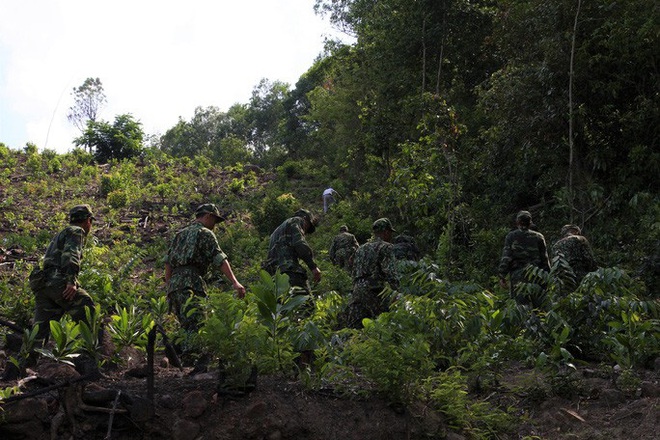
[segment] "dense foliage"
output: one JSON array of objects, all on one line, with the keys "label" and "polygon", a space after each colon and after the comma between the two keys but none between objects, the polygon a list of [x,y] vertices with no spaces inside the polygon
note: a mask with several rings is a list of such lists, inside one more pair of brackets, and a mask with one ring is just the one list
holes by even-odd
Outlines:
[{"label": "dense foliage", "polygon": [[580,2],[576,0],[476,1],[318,0],[315,8],[356,40],[350,45],[329,41],[323,54],[292,88],[282,82],[263,80],[255,88],[250,103],[233,105],[226,113],[216,108],[198,108],[190,121],[181,120],[155,144],[177,157],[203,155],[219,166],[250,162],[270,170],[283,166],[291,179],[313,172],[319,186],[330,186],[350,197],[352,211],[368,219],[387,214],[401,228],[418,237],[428,253],[436,253],[444,272],[486,280],[499,246],[489,245],[512,225],[512,215],[520,209],[528,209],[550,242],[556,241],[561,224],[577,223],[593,242],[601,265],[619,265],[640,273],[652,284],[658,272],[658,124],[659,116],[657,59],[658,7],[650,0]]},{"label": "dense foliage", "polygon": [[[60,362],[71,362],[78,353],[96,354],[99,343],[94,337],[105,316],[110,318],[107,326],[118,353],[124,346],[146,349],[149,332],[158,327],[175,342],[183,336],[164,299],[163,260],[171,236],[188,221],[195,206],[205,200],[219,204],[228,217],[218,235],[221,247],[228,253],[238,277],[249,289],[245,300],[235,298],[227,281],[213,273],[209,279],[210,297],[198,305],[206,320],[196,339],[222,361],[224,386],[241,386],[255,372],[300,377],[310,389],[330,386],[350,397],[373,391],[404,407],[420,399],[447,417],[451,425],[479,439],[509,430],[514,415],[479,398],[497,387],[499,375],[509,362],[518,362],[548,376],[551,387],[534,392],[565,395],[580,392],[571,384],[571,372],[579,362],[596,362],[608,367],[618,364],[634,380],[634,369],[649,367],[660,353],[660,316],[657,299],[652,299],[642,279],[618,267],[600,268],[575,287],[573,274],[561,258],[553,260],[552,272],[529,274],[543,281],[545,292],[530,283],[528,293],[536,296],[537,308],[518,304],[501,288],[467,277],[446,275],[447,262],[431,252],[421,262],[401,262],[401,279],[399,290],[386,293],[395,301],[390,311],[373,320],[364,320],[364,330],[338,329],[337,321],[352,286],[348,274],[330,263],[326,252],[339,224],[348,223],[362,242],[368,237],[371,223],[352,210],[356,200],[341,200],[326,216],[309,239],[324,275],[311,296],[290,296],[288,277],[278,274],[272,278],[259,268],[266,252],[269,231],[299,206],[320,207],[320,201],[287,182],[296,181],[306,188],[319,176],[311,170],[282,167],[275,175],[244,166],[217,168],[201,157],[176,159],[157,150],[147,150],[142,158],[95,165],[91,154],[78,150],[61,156],[47,151],[40,154],[32,147],[21,153],[1,148],[2,210],[1,222],[3,255],[10,256],[0,273],[0,315],[25,327],[23,354],[35,344],[30,325],[34,300],[25,281],[34,261],[38,261],[53,234],[66,224],[66,206],[83,202],[92,204],[99,219],[86,246],[80,281],[99,304],[88,325],[64,320],[50,324],[54,345],[38,352]],[[316,356],[308,368],[296,362],[300,351],[313,350]],[[492,235],[487,246],[498,247],[501,237]],[[484,252],[472,254],[475,259],[487,258]],[[465,264],[478,264],[465,256]]]},{"label": "dense foliage", "polygon": [[[190,121],[181,120],[149,148],[143,146],[140,124],[125,114],[112,125],[90,121],[78,146],[96,146],[92,154],[78,149],[61,155],[28,144],[24,151],[13,151],[0,144],[0,246],[23,253],[0,276],[0,314],[28,328],[33,303],[25,281],[31,263],[40,257],[53,234],[66,223],[66,208],[77,202],[91,203],[102,218],[87,246],[81,281],[100,304],[99,314],[112,316],[112,333],[117,346],[145,346],[147,333],[157,324],[176,336],[178,327],[163,302],[162,260],[169,240],[199,202],[216,202],[229,216],[218,236],[248,294],[244,302],[226,294],[230,286],[214,279],[209,300],[201,304],[207,320],[198,338],[224,361],[229,380],[240,383],[255,365],[261,373],[300,374],[312,388],[328,383],[350,395],[374,389],[401,405],[423,398],[466,432],[481,438],[506,429],[511,416],[478,398],[495,386],[503,364],[516,360],[555,379],[547,393],[565,393],[577,362],[616,363],[627,371],[647,367],[660,353],[659,276],[660,260],[660,204],[658,198],[658,74],[657,70],[658,6],[650,0],[580,2],[576,0],[425,0],[317,0],[316,8],[356,39],[352,46],[329,41],[325,52],[293,86],[263,79],[248,102],[226,110],[198,108]],[[329,263],[326,251],[340,224],[347,224],[361,243],[368,240],[373,219],[389,216],[396,228],[415,236],[425,256],[423,261],[401,265],[402,281],[391,311],[365,323],[364,331],[337,329],[337,317],[352,286],[349,275]],[[551,273],[530,273],[547,287],[544,291],[527,286],[537,308],[517,304],[493,280],[505,235],[519,209],[529,209],[549,244],[558,239],[561,224],[579,224],[592,243],[600,267],[577,286],[563,259],[553,259]],[[309,239],[325,276],[305,304],[287,299],[288,279],[279,275],[272,278],[260,271],[269,232],[300,206],[320,211],[322,190],[330,185],[342,195]],[[63,321],[55,330],[60,342],[50,356],[64,361],[72,351],[90,349],[89,332]],[[311,348],[317,353],[314,372],[296,367],[296,352]]]}]

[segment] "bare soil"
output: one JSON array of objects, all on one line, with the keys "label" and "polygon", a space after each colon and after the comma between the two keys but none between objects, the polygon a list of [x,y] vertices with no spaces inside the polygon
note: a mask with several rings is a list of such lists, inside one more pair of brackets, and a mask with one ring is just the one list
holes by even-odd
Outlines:
[{"label": "bare soil", "polygon": [[[4,422],[0,422],[0,439],[206,439],[329,440],[430,439],[451,439],[474,438],[469,431],[454,431],[443,415],[420,401],[404,408],[392,405],[372,393],[369,397],[343,396],[330,389],[310,390],[300,380],[275,376],[259,376],[256,389],[250,392],[219,392],[217,375],[213,371],[191,377],[188,370],[156,365],[155,371],[153,403],[148,398],[144,363],[134,358],[130,365],[103,373],[100,379],[76,382],[76,371],[47,373],[44,367],[35,366],[34,377],[21,385],[22,392],[29,394],[54,384],[68,384],[34,396],[2,403]],[[492,438],[509,439],[656,439],[660,420],[660,373],[641,369],[630,383],[624,383],[617,373],[601,366],[581,367],[570,382],[570,396],[561,397],[549,391],[548,379],[531,370],[512,366],[502,377],[501,382],[489,395],[474,395],[474,399],[485,399],[517,416],[519,422],[506,433],[499,433]],[[18,381],[0,382],[0,389],[17,385]],[[115,404],[116,391],[122,391]],[[156,361],[165,366],[166,360]]]}]

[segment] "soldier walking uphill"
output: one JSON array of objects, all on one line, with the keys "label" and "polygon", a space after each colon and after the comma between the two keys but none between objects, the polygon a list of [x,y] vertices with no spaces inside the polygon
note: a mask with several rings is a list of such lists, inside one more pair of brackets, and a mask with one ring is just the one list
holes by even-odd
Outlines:
[{"label": "soldier walking uphill", "polygon": [[347,226],[343,224],[339,229],[339,234],[334,237],[329,250],[329,257],[332,263],[350,272],[352,270],[354,253],[358,249],[359,245],[355,235],[351,234]]},{"label": "soldier walking uphill", "polygon": [[550,268],[545,239],[541,233],[531,230],[532,217],[529,211],[520,211],[516,218],[517,229],[512,231],[507,234],[498,270],[500,279],[500,283],[503,288],[507,288],[507,275],[510,275],[510,293],[518,302],[528,303],[529,299],[525,298],[517,288],[520,283],[525,281],[525,270],[529,264],[549,272]]},{"label": "soldier walking uphill", "polygon": [[[203,278],[211,267],[220,270],[230,281],[239,298],[243,298],[245,294],[245,287],[236,279],[226,254],[220,248],[213,230],[216,224],[224,220],[214,204],[203,204],[198,207],[195,213],[196,219],[192,224],[178,232],[174,238],[167,255],[165,265],[165,278],[167,285],[167,295],[171,310],[176,314],[181,325],[188,335],[185,351],[191,350],[190,343],[200,326],[201,314],[192,310],[196,308],[194,300],[206,296],[206,284]],[[193,372],[200,372],[204,371],[209,360],[209,356],[203,354],[198,361]]]},{"label": "soldier walking uphill", "polygon": [[93,309],[95,305],[89,294],[81,288],[77,278],[80,271],[84,245],[95,218],[89,205],[75,205],[70,211],[69,216],[70,224],[53,238],[45,254],[41,269],[35,269],[30,276],[30,285],[35,297],[35,311],[34,322],[39,325],[37,339],[46,339],[50,332],[49,321],[58,320],[67,312],[76,321],[84,321],[86,317],[85,307]]},{"label": "soldier walking uphill", "polygon": [[308,211],[304,209],[300,209],[290,218],[286,220],[277,227],[270,237],[267,259],[262,266],[269,274],[274,275],[278,269],[289,276],[290,285],[303,289],[307,294],[311,293],[307,273],[300,263],[301,259],[312,272],[314,282],[319,282],[321,278],[321,272],[314,260],[313,252],[304,235],[313,233],[316,228],[317,219]]},{"label": "soldier walking uphill", "polygon": [[552,251],[553,257],[561,257],[565,259],[573,271],[576,277],[576,285],[579,285],[586,274],[597,269],[597,265],[589,243],[586,237],[582,236],[580,228],[576,225],[569,224],[562,227],[561,232],[562,238],[553,245]]},{"label": "soldier walking uphill", "polygon": [[[34,325],[38,325],[37,339],[39,344],[45,344],[50,334],[50,322],[60,320],[65,313],[70,315],[75,322],[86,322],[86,308],[94,309],[95,305],[89,294],[81,288],[78,280],[86,237],[89,233],[95,218],[89,205],[75,205],[69,212],[69,225],[57,234],[50,243],[46,251],[41,267],[36,267],[29,276],[29,284],[35,299]],[[7,368],[3,374],[3,379],[15,379],[22,373],[26,362],[35,360],[31,355],[28,359],[20,359],[21,366],[17,368],[12,364],[8,363]],[[81,357],[76,362],[83,368],[91,368],[81,373],[97,373],[98,369],[91,359]],[[98,340],[103,339],[102,331]]]},{"label": "soldier walking uphill", "polygon": [[399,284],[396,269],[396,260],[391,242],[394,230],[389,219],[382,218],[375,221],[372,226],[374,236],[372,240],[359,247],[354,256],[353,279],[353,290],[343,317],[343,325],[350,328],[361,328],[363,318],[376,318],[379,314],[389,310],[389,303],[380,296],[387,282],[392,289],[397,289]]}]

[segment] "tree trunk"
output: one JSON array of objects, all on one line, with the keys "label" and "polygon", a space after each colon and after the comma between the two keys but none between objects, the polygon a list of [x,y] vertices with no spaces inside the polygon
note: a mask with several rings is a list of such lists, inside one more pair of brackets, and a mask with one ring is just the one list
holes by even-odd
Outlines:
[{"label": "tree trunk", "polygon": [[570,56],[569,79],[569,101],[568,105],[569,109],[569,134],[568,138],[569,148],[568,190],[568,194],[570,210],[570,222],[572,223],[575,209],[574,204],[574,190],[573,186],[574,164],[574,119],[573,108],[574,108],[573,99],[574,61],[578,21],[581,5],[581,0],[577,0],[577,9],[575,15]]}]

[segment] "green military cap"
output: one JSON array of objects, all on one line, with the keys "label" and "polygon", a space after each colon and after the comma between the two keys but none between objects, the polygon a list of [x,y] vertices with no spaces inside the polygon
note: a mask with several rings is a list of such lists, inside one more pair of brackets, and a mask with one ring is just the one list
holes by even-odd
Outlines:
[{"label": "green military cap", "polygon": [[211,203],[201,205],[196,209],[195,216],[198,217],[205,214],[210,214],[216,217],[219,221],[226,220],[220,213],[216,205]]},{"label": "green military cap", "polygon": [[389,230],[395,232],[396,232],[388,218],[380,218],[373,223],[372,228],[375,231],[384,231]]},{"label": "green military cap", "polygon": [[531,213],[528,211],[523,211],[525,210],[521,211],[517,214],[516,219],[518,221],[523,219],[527,219],[531,221],[532,217]]},{"label": "green military cap", "polygon": [[577,225],[571,224],[567,224],[562,227],[561,231],[561,235],[564,236],[572,230],[574,230],[576,235],[580,235],[581,234],[581,230]]},{"label": "green military cap", "polygon": [[89,218],[96,220],[91,209],[90,205],[86,204],[77,205],[72,208],[69,213],[70,222],[80,222],[84,221]]},{"label": "green military cap", "polygon": [[310,226],[309,230],[306,232],[310,234],[312,233],[316,230],[316,226],[318,222],[318,219],[309,211],[305,209],[300,209],[294,213],[294,217],[299,217],[304,218],[309,222]]}]

